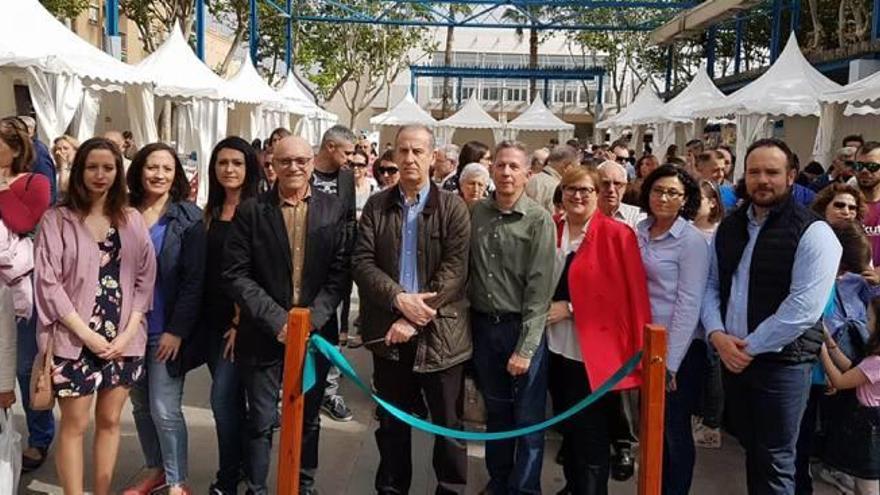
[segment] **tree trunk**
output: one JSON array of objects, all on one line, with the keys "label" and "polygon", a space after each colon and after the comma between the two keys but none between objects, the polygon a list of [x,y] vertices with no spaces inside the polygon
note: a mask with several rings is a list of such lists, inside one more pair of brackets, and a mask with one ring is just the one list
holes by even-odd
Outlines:
[{"label": "tree trunk", "polygon": [[[231,45],[219,69],[219,74],[225,75],[232,61],[234,56],[241,44],[244,36],[244,29],[240,28],[236,30],[236,31]],[[238,25],[242,27],[242,24]]]},{"label": "tree trunk", "polygon": [[[532,71],[538,68],[538,31],[535,27],[530,28],[529,47],[529,67]],[[534,100],[537,94],[537,81],[533,76],[530,80],[530,102]],[[545,94],[543,99],[550,105],[548,95]]]},{"label": "tree trunk", "polygon": [[[445,119],[448,115],[449,109],[449,101],[451,96],[450,79],[448,75],[445,75],[443,81],[441,115],[441,119]],[[444,66],[449,67],[452,63],[452,50],[454,38],[454,26],[447,26],[446,42],[444,56]]]}]

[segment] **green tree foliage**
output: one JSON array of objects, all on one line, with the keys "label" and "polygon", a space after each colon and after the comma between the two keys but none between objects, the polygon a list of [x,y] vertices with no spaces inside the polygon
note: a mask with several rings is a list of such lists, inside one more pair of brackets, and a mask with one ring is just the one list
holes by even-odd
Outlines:
[{"label": "green tree foliage", "polygon": [[89,0],[40,0],[40,3],[50,12],[57,17],[62,18],[74,18],[87,9],[89,5]]},{"label": "green tree foliage", "polygon": [[194,0],[120,0],[119,5],[121,14],[134,22],[139,32],[144,50],[148,53],[152,53],[159,46],[175,23],[179,24],[183,31],[184,37],[188,39],[192,31],[195,6]]}]

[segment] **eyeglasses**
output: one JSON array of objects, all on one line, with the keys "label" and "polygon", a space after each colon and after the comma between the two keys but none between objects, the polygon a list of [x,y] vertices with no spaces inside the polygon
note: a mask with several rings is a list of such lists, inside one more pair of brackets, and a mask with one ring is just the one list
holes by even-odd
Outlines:
[{"label": "eyeglasses", "polygon": [[585,197],[591,195],[596,192],[596,189],[592,187],[579,187],[567,186],[562,189],[564,193],[570,196],[581,196]]},{"label": "eyeglasses", "polygon": [[379,167],[375,170],[381,175],[396,175],[399,171],[399,169],[394,167]]},{"label": "eyeglasses", "polygon": [[853,169],[855,171],[867,170],[871,173],[876,173],[874,172],[880,171],[880,163],[872,162],[846,161],[846,165]]},{"label": "eyeglasses", "polygon": [[650,194],[658,198],[661,198],[665,196],[669,199],[674,200],[682,198],[685,196],[684,192],[679,191],[675,189],[666,189],[655,187],[650,190]]},{"label": "eyeglasses", "polygon": [[853,212],[857,211],[858,207],[857,205],[845,203],[846,202],[844,202],[837,201],[832,203],[832,206],[837,209],[846,209]]},{"label": "eyeglasses", "polygon": [[298,158],[292,158],[274,159],[274,163],[281,168],[290,168],[295,165],[299,168],[304,168],[308,166],[311,162],[313,158],[307,157],[300,157]]},{"label": "eyeglasses", "polygon": [[351,167],[356,168],[366,168],[368,164],[364,163],[349,162]]}]

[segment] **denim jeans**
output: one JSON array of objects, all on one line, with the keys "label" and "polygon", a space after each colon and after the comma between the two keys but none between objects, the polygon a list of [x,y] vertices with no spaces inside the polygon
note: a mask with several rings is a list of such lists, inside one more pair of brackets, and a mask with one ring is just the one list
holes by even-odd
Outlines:
[{"label": "denim jeans", "polygon": [[237,368],[233,362],[223,358],[224,341],[220,332],[215,332],[209,343],[208,366],[212,376],[210,400],[214,418],[218,444],[219,465],[216,477],[216,488],[226,493],[237,493],[237,486],[242,474],[245,443],[244,429],[246,413],[244,394]]},{"label": "denim jeans", "polygon": [[721,427],[723,418],[724,406],[724,393],[722,381],[722,364],[719,356],[716,350],[712,346],[707,346],[707,361],[708,365],[706,375],[703,380],[702,402],[701,407],[702,424],[709,428],[717,429]]},{"label": "denim jeans", "polygon": [[696,339],[690,345],[676,375],[676,391],[667,391],[666,398],[663,467],[662,475],[664,495],[686,495],[690,492],[696,453],[692,431],[691,419],[698,407],[700,395],[707,368],[706,345],[702,340]]},{"label": "denim jeans", "polygon": [[[273,430],[278,414],[278,401],[282,385],[283,361],[268,365],[238,365],[240,378],[245,394],[248,407],[245,432],[247,445],[246,466],[248,493],[255,495],[266,495],[270,493],[267,482],[271,460]],[[324,391],[322,387],[316,385],[306,393],[303,415],[303,428],[300,479],[300,493],[305,493],[314,488],[316,471],[318,466],[318,455],[320,424],[320,408]],[[324,383],[330,362],[322,355],[315,356],[316,376],[316,384]]]},{"label": "denim jeans", "polygon": [[[486,402],[487,414],[487,432],[502,431],[532,425],[545,419],[548,365],[546,344],[543,339],[532,358],[528,372],[516,377],[511,376],[506,369],[509,358],[514,352],[522,329],[521,317],[509,315],[500,319],[474,312],[472,321],[474,344],[473,359],[479,386]],[[486,442],[486,464],[490,475],[489,490],[494,495],[541,492],[540,478],[542,467],[544,440],[543,432],[536,432],[516,439]]]},{"label": "denim jeans", "polygon": [[746,450],[746,470],[749,495],[790,495],[795,493],[795,453],[800,424],[805,410],[811,384],[811,369],[813,363],[791,364],[775,362],[757,357],[742,373],[734,374],[724,369],[725,398],[732,424],[739,441]]},{"label": "denim jeans", "polygon": [[36,339],[36,315],[35,312],[29,320],[19,320],[17,324],[18,337],[17,342],[17,378],[21,394],[21,401],[26,417],[26,421],[29,434],[27,442],[28,446],[48,449],[54,437],[55,423],[52,411],[33,411],[29,405],[29,394],[32,366],[38,351]]},{"label": "denim jeans", "polygon": [[184,377],[173,377],[168,374],[166,363],[156,360],[157,343],[151,338],[146,348],[145,361],[145,377],[132,388],[131,395],[135,424],[147,467],[152,468],[164,467],[167,484],[182,484],[187,480],[188,472],[187,458],[188,440],[187,428],[182,411],[182,399],[184,388]]}]

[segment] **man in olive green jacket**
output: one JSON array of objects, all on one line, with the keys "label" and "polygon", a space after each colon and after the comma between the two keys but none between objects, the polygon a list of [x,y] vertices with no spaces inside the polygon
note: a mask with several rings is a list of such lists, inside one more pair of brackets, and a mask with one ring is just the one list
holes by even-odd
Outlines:
[{"label": "man in olive green jacket", "polygon": [[[353,259],[353,275],[361,297],[361,330],[365,344],[374,354],[374,382],[378,395],[404,410],[412,411],[424,395],[433,423],[457,429],[461,427],[459,402],[462,392],[463,363],[471,357],[472,347],[466,291],[470,230],[469,211],[458,195],[439,190],[430,180],[429,171],[434,155],[434,139],[430,130],[422,126],[405,126],[398,132],[393,154],[401,172],[399,185],[372,196],[363,209]],[[412,474],[409,427],[383,412],[376,437],[381,458],[374,485],[378,493],[408,493]],[[437,435],[435,442],[433,465],[438,482],[437,493],[465,493],[467,456],[464,443]]]}]

